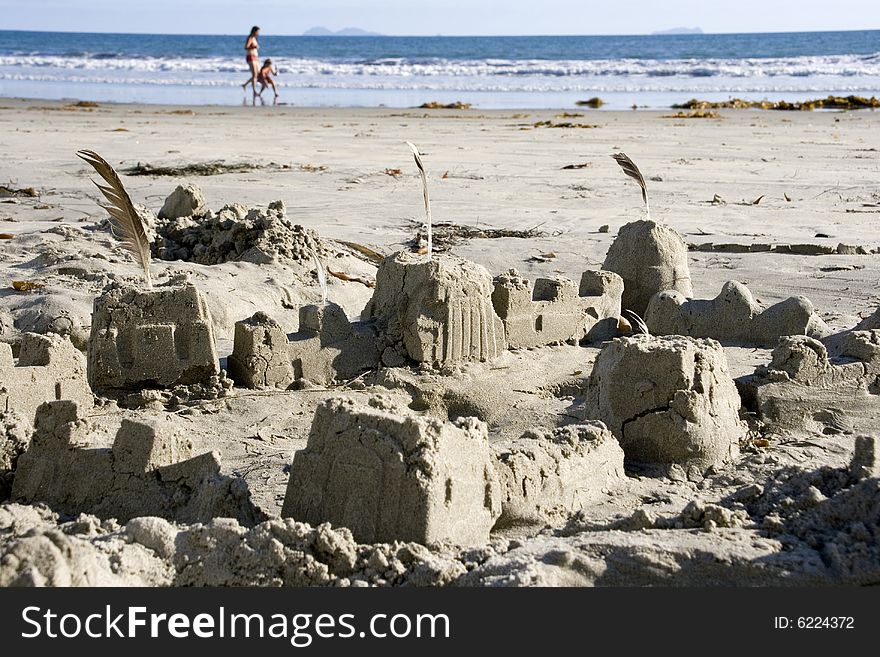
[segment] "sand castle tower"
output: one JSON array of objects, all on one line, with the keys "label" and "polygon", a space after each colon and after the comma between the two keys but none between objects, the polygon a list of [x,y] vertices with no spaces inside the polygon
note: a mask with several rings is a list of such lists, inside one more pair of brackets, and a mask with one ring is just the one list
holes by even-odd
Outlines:
[{"label": "sand castle tower", "polygon": [[652,296],[659,292],[674,290],[686,297],[692,297],[693,291],[687,259],[687,246],[679,234],[669,226],[649,220],[640,220],[623,225],[608,251],[602,269],[616,273],[622,277],[624,284],[622,307],[643,315]]},{"label": "sand castle tower", "polygon": [[493,280],[488,271],[478,264],[450,255],[442,255],[429,259],[417,255],[398,253],[383,260],[377,273],[375,293],[364,310],[363,319],[376,318],[383,343],[382,362],[390,366],[402,365],[406,359],[438,365],[467,361],[484,361],[497,357],[506,349],[504,326],[494,310],[492,302]]}]

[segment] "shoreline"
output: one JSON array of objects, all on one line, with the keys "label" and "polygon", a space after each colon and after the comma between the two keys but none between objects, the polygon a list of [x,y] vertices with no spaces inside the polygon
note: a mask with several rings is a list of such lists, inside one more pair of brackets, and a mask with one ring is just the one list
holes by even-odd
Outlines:
[{"label": "shoreline", "polygon": [[[41,103],[68,106],[80,103],[94,103],[98,106],[119,107],[145,107],[223,109],[240,107],[244,109],[267,108],[314,110],[365,111],[374,110],[475,112],[558,112],[577,113],[585,116],[618,112],[637,113],[692,111],[699,108],[684,107],[688,102],[713,103],[735,100],[799,103],[807,103],[831,97],[842,98],[853,96],[871,99],[880,98],[880,91],[866,94],[836,91],[804,95],[788,94],[789,98],[780,97],[775,99],[759,98],[754,94],[733,95],[713,94],[692,98],[665,106],[634,105],[630,107],[619,107],[604,101],[599,107],[574,104],[542,106],[516,106],[490,107],[473,104],[467,107],[456,107],[450,106],[464,102],[459,100],[425,100],[425,104],[437,104],[437,107],[424,107],[420,105],[367,105],[305,104],[287,103],[282,97],[276,104],[266,97],[263,102],[224,103],[218,102],[194,103],[166,102],[147,102],[135,100],[97,100],[75,96],[52,98],[0,94],[0,103]],[[810,110],[752,107],[721,107],[708,109],[718,112],[727,111],[752,111],[788,114],[806,112],[849,112],[874,111],[874,107],[818,107]],[[683,118],[705,118],[701,117],[678,117]]]}]

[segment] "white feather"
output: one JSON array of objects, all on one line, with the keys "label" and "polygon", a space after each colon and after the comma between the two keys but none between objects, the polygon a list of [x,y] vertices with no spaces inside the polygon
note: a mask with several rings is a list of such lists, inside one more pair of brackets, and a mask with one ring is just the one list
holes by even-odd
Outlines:
[{"label": "white feather", "polygon": [[420,150],[412,143],[406,140],[406,143],[412,151],[416,165],[419,170],[423,188],[423,193],[425,206],[427,227],[427,253],[429,261],[432,256],[432,221],[430,203],[426,174],[421,158]]},{"label": "white feather", "polygon": [[314,251],[312,251],[311,254],[315,266],[319,284],[321,288],[322,296],[322,304],[326,304],[328,297],[328,291],[326,273],[325,267]]}]

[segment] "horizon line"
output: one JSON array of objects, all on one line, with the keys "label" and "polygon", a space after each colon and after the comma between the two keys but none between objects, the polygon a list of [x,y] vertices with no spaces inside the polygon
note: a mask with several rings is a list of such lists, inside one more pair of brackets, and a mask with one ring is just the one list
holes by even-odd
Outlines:
[{"label": "horizon line", "polygon": [[[617,33],[595,34],[562,33],[548,34],[399,34],[374,33],[359,35],[341,35],[337,34],[319,35],[309,35],[304,33],[290,34],[266,34],[262,36],[275,37],[338,38],[513,38],[536,37],[690,37],[725,35],[821,34],[826,33],[867,32],[880,31],[880,28],[853,28],[849,29],[825,30],[808,30],[728,32],[669,33],[668,29],[653,32],[622,34]],[[87,31],[73,30],[44,30],[0,28],[0,33],[9,32],[18,32],[40,34],[98,34],[132,36],[238,36],[246,33],[247,29],[237,33],[147,32]],[[340,28],[344,29],[361,29],[359,28]],[[700,28],[684,28],[688,29],[702,29]]]}]

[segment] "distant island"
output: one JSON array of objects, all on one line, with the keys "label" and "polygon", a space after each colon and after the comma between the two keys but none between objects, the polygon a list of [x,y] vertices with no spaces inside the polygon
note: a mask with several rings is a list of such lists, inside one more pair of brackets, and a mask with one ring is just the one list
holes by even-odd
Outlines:
[{"label": "distant island", "polygon": [[652,32],[652,35],[680,35],[703,34],[702,28],[696,27],[694,28],[680,27]]},{"label": "distant island", "polygon": [[303,33],[303,36],[382,36],[380,33],[372,32],[358,28],[353,27],[341,29],[337,31],[333,31],[323,27],[313,27]]}]

